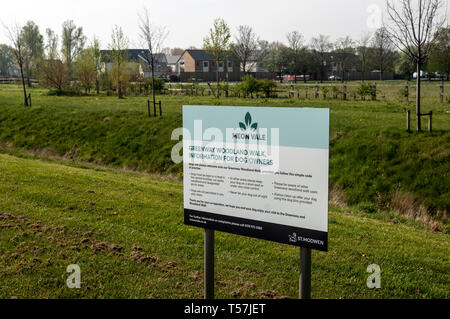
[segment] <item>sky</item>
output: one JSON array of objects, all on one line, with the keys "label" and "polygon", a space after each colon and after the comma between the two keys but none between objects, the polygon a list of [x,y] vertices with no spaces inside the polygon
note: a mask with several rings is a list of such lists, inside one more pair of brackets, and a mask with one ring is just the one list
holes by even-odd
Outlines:
[{"label": "sky", "polygon": [[[144,7],[148,8],[152,24],[166,27],[169,33],[163,46],[186,48],[190,46],[201,47],[215,18],[222,17],[230,27],[234,39],[238,25],[250,25],[262,40],[286,42],[286,33],[296,30],[303,34],[307,41],[319,34],[329,35],[332,40],[349,35],[357,41],[364,32],[373,32],[381,25],[385,10],[385,0],[227,0],[223,1],[211,0],[99,0],[26,0],[17,1],[1,0],[0,9],[0,22],[6,25],[17,23],[22,24],[31,19],[40,27],[42,35],[48,27],[60,35],[63,22],[70,19],[78,26],[82,26],[86,36],[91,39],[95,36],[100,39],[103,48],[106,48],[110,41],[112,28],[116,25],[120,26],[129,39],[132,48],[141,47],[139,42],[138,15]],[[0,44],[8,42],[2,27],[0,27]]]}]

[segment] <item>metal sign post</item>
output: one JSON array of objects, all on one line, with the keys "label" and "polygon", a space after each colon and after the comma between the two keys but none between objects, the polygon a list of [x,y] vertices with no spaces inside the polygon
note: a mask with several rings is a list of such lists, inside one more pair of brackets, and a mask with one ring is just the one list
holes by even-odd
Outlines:
[{"label": "metal sign post", "polygon": [[300,250],[300,268],[299,291],[299,299],[311,299],[311,249],[302,247]]},{"label": "metal sign post", "polygon": [[204,293],[205,299],[214,299],[214,240],[214,230],[205,229],[204,236]]}]

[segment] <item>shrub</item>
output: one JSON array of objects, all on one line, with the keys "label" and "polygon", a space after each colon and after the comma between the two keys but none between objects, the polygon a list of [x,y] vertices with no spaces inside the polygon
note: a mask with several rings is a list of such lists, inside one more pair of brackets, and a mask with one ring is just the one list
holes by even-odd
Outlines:
[{"label": "shrub", "polygon": [[373,87],[371,83],[362,83],[358,89],[357,88],[357,93],[363,101],[364,100],[366,99],[366,97],[370,97],[376,94]]},{"label": "shrub", "polygon": [[241,90],[244,95],[244,96],[253,95],[253,93],[255,93],[259,91],[260,87],[260,82],[250,75],[245,75],[243,79],[242,80],[241,86]]},{"label": "shrub", "polygon": [[266,98],[270,98],[272,95],[273,89],[275,89],[277,85],[276,84],[274,81],[267,79],[260,79],[262,80],[258,80],[259,84],[260,90],[265,93]]},{"label": "shrub", "polygon": [[[163,79],[155,77],[154,80],[154,87],[155,91],[159,93],[163,91],[164,89],[165,83]],[[152,89],[153,91],[153,82],[151,77],[149,77],[146,82],[145,84],[145,88],[148,89]]]}]

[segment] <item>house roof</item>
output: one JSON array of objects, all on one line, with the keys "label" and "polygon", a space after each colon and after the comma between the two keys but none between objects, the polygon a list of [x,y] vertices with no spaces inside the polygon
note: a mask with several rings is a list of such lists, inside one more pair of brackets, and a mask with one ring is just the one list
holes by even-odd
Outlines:
[{"label": "house roof", "polygon": [[186,52],[190,54],[194,60],[201,60],[206,61],[215,60],[214,56],[208,53],[204,50],[196,49],[189,49],[184,52]]},{"label": "house roof", "polygon": [[[127,51],[127,55],[128,61],[140,62],[140,61],[145,59],[143,58],[146,54],[150,54],[148,49],[129,49],[125,51]],[[161,53],[157,53],[159,54],[156,54],[156,61],[159,63],[163,63],[167,61],[166,58],[165,54]],[[110,50],[101,50],[101,53],[105,60],[110,60],[110,55],[112,51]]]},{"label": "house roof", "polygon": [[169,64],[176,64],[180,58],[182,56],[180,55],[167,55],[166,57],[168,65]]}]

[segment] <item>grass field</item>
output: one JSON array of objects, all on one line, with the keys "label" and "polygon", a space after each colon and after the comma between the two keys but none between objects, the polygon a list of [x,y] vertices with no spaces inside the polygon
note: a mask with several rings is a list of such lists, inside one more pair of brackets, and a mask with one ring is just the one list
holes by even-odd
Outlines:
[{"label": "grass field", "polygon": [[[182,166],[174,164],[170,157],[172,147],[178,141],[171,141],[172,130],[181,126],[181,108],[183,104],[206,105],[243,105],[299,107],[329,107],[331,111],[330,183],[334,200],[342,205],[359,206],[368,212],[395,211],[410,217],[430,222],[434,230],[449,232],[447,217],[450,205],[450,103],[424,102],[423,111],[433,110],[433,133],[407,133],[405,129],[405,108],[415,109],[413,104],[376,101],[342,101],[330,99],[258,99],[224,98],[218,101],[212,97],[158,96],[162,100],[164,117],[147,118],[146,97],[130,97],[122,100],[105,96],[67,97],[47,96],[44,89],[32,89],[33,108],[24,108],[21,104],[20,86],[0,86],[0,142],[4,149],[17,148],[49,156],[56,156],[78,161],[176,176],[181,174]],[[412,116],[414,128],[414,111]],[[426,130],[425,118],[423,124]]]},{"label": "grass field", "polygon": [[[182,126],[181,105],[231,105],[299,107],[327,107],[331,109],[329,252],[313,252],[312,298],[450,298],[450,228],[447,216],[450,206],[450,104],[424,100],[423,111],[433,110],[433,133],[406,133],[404,108],[415,109],[413,104],[384,101],[342,101],[331,99],[255,99],[176,96],[159,96],[163,105],[163,117],[147,117],[146,97],[130,97],[121,100],[103,95],[68,97],[48,96],[46,89],[32,88],[33,108],[23,108],[20,86],[0,85],[0,298],[201,298],[203,294],[203,230],[183,225],[182,166],[173,163],[170,158],[172,146],[179,141],[171,141],[172,129]],[[292,247],[218,232],[216,239],[216,286],[218,298],[296,298],[298,291],[299,250]],[[68,264],[79,264],[82,272],[82,290],[68,289],[65,284]],[[366,268],[373,263],[381,265],[382,289],[371,290],[366,287]]]},{"label": "grass field", "polygon": [[[0,159],[0,298],[202,298],[203,234],[201,230],[183,225],[182,188],[181,183],[141,173],[126,172],[89,165],[76,165],[53,160],[40,160],[1,154]],[[419,227],[365,217],[362,213],[330,212],[329,220],[330,252],[313,252],[312,279],[312,298],[450,298],[449,235],[427,231]],[[216,240],[216,256],[217,298],[293,298],[297,297],[299,251],[295,248],[254,239],[219,233]],[[373,262],[381,266],[382,289],[371,290],[366,287],[366,268]],[[67,277],[66,268],[70,264],[80,264],[82,289],[68,289],[64,283]]]}]

